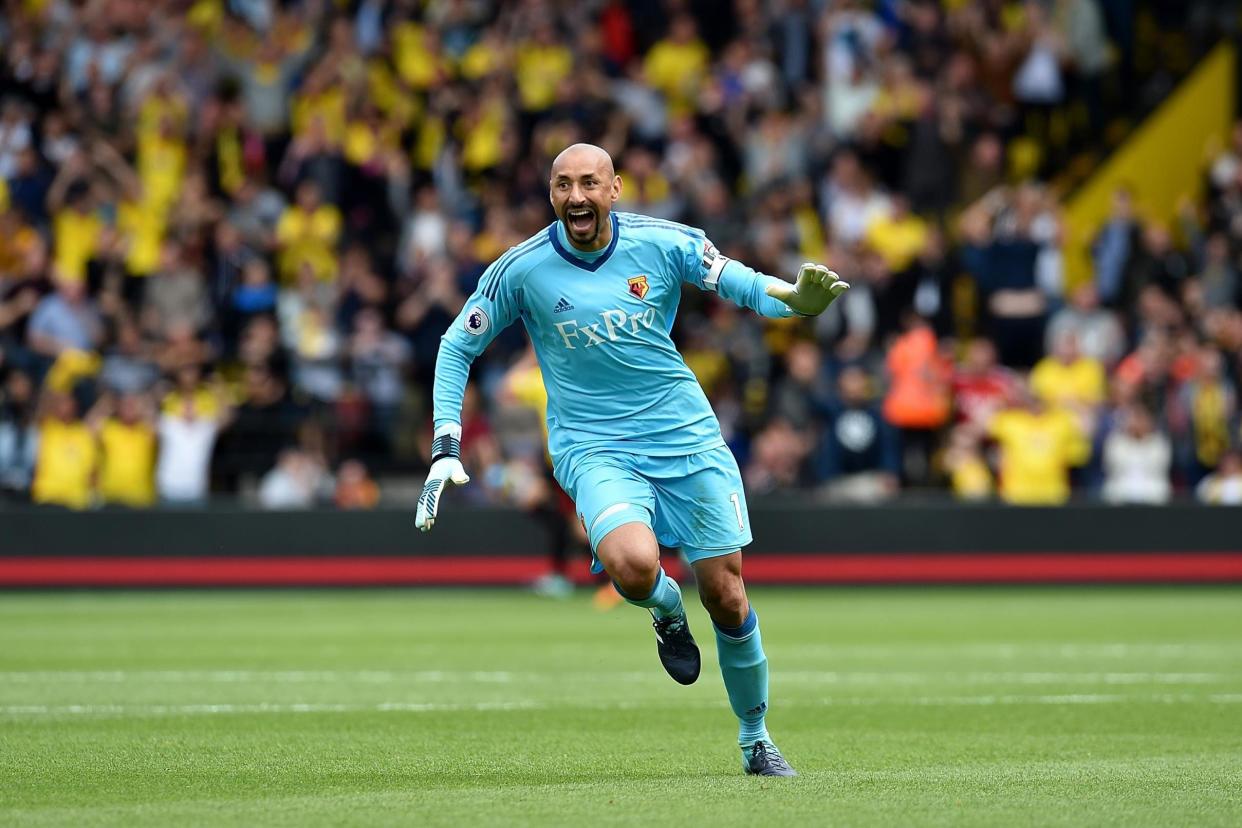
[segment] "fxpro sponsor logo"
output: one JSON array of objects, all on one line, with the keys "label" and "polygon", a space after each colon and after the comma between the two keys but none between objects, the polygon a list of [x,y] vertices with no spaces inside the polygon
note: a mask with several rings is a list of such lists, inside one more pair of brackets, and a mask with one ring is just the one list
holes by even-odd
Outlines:
[{"label": "fxpro sponsor logo", "polygon": [[641,331],[653,328],[656,321],[656,309],[652,307],[629,314],[624,310],[618,309],[605,310],[601,313],[598,321],[588,322],[569,320],[553,323],[566,349],[573,350],[580,346],[586,348],[602,345],[608,342],[615,342],[626,333],[636,337]]}]

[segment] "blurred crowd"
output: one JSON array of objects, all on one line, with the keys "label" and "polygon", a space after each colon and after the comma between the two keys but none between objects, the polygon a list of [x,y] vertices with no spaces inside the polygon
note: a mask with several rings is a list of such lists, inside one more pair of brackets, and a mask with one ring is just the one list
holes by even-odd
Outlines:
[{"label": "blurred crowd", "polygon": [[[752,494],[806,489],[828,500],[879,501],[911,488],[1020,503],[1063,503],[1073,492],[1114,502],[1163,502],[1180,492],[1211,502],[1242,503],[1241,439],[1235,390],[1242,379],[1242,129],[1209,168],[1210,200],[1184,204],[1176,227],[1144,220],[1123,189],[1093,245],[1093,278],[1073,285],[1064,277],[1057,172],[1121,118],[1167,93],[1179,60],[1185,69],[1216,4],[1157,0],[720,0],[4,0],[0,34],[0,486],[11,497],[64,506],[194,504],[237,491],[270,508],[374,506],[385,482],[426,467],[432,376],[439,338],[490,262],[551,220],[546,179],[551,157],[572,141],[594,141],[612,152],[625,185],[621,208],[700,226],[728,256],[788,278],[803,260],[827,262],[855,287],[821,319],[768,321],[688,290],[674,335],[714,406]],[[542,385],[520,325],[503,333],[475,368],[462,423],[472,500],[531,506],[546,501]]]}]

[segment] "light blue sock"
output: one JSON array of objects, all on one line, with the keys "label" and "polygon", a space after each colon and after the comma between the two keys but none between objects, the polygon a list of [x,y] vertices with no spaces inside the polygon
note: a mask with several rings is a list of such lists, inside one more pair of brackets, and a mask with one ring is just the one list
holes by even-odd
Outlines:
[{"label": "light blue sock", "polygon": [[720,667],[731,707],[739,720],[739,744],[746,748],[758,740],[770,741],[765,723],[768,695],[768,665],[755,612],[752,607],[746,619],[740,627],[723,627],[714,623]]},{"label": "light blue sock", "polygon": [[661,567],[658,573],[655,585],[650,595],[642,599],[636,599],[628,595],[614,582],[614,587],[621,596],[630,604],[651,610],[657,619],[661,619],[684,614],[680,589],[676,581],[667,575]]}]

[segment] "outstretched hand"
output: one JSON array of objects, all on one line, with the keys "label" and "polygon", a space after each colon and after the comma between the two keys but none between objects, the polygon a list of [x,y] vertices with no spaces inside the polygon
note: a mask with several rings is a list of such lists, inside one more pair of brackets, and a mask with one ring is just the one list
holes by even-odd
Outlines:
[{"label": "outstretched hand", "polygon": [[764,289],[767,295],[784,302],[794,313],[805,316],[815,316],[823,313],[834,300],[848,290],[850,285],[825,266],[805,262],[801,267],[795,284],[791,285],[784,282],[773,282]]}]

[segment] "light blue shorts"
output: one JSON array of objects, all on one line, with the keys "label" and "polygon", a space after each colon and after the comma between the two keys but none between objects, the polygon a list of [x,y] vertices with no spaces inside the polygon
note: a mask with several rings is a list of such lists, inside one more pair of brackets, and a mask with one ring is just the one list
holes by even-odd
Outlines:
[{"label": "light blue shorts", "polygon": [[592,572],[600,573],[604,569],[595,553],[601,540],[613,529],[630,522],[642,522],[653,530],[660,545],[679,548],[690,562],[731,553],[752,541],[741,475],[731,451],[723,446],[684,456],[655,457],[613,450],[596,451],[557,471],[557,478],[574,503],[589,537],[593,555]]}]

